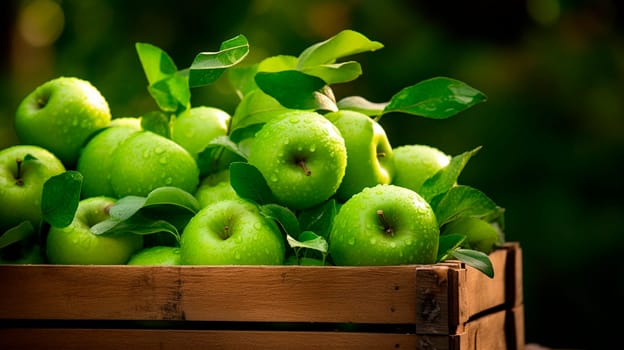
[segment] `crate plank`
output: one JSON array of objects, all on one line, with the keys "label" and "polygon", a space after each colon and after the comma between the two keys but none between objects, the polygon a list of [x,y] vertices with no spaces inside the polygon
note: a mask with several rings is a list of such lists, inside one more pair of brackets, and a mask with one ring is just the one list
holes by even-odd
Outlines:
[{"label": "crate plank", "polygon": [[14,329],[0,329],[3,350],[46,349],[55,348],[69,350],[144,349],[176,350],[181,348],[188,350],[221,349],[219,350],[240,349],[273,350],[298,348],[314,350],[341,349],[348,350],[417,349],[417,336],[412,334],[329,332],[310,332],[300,331],[292,332],[270,331],[186,330],[101,329],[56,329],[46,328],[40,329],[16,328]]}]

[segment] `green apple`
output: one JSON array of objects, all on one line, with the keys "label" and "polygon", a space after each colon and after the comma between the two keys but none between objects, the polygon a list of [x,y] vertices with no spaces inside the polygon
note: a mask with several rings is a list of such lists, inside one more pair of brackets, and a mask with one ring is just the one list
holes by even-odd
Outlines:
[{"label": "green apple", "polygon": [[392,182],[393,184],[411,189],[418,192],[425,181],[432,176],[439,170],[445,167],[449,164],[451,157],[439,149],[428,145],[420,144],[413,144],[409,145],[405,145],[394,148],[394,159],[395,175]]},{"label": "green apple", "polygon": [[111,171],[113,159],[112,156],[116,148],[120,144],[132,134],[141,130],[140,122],[140,118],[119,118],[112,121],[110,126],[97,133],[94,137],[90,139],[82,150],[77,162],[76,168],[83,176],[83,180],[81,196],[84,198],[98,196],[103,196],[116,197],[111,184]]},{"label": "green apple", "polygon": [[201,209],[188,223],[182,232],[180,244],[182,264],[197,265],[280,265],[284,263],[285,255],[285,241],[280,230],[275,222],[263,216],[256,205],[240,198],[231,200],[225,200],[211,204]]},{"label": "green apple", "polygon": [[164,186],[172,186],[180,188],[190,193],[194,193],[199,183],[199,170],[195,160],[187,150],[168,138],[146,130],[142,130],[131,134],[112,152],[112,161],[110,169],[110,183],[116,197],[120,198],[127,195],[146,196],[156,188]]},{"label": "green apple", "polygon": [[496,246],[499,241],[499,232],[494,224],[478,218],[468,217],[455,220],[445,225],[442,229],[442,234],[462,234],[467,236],[466,240],[463,245],[463,247],[480,251],[484,253],[489,254]]},{"label": "green apple", "polygon": [[215,107],[199,106],[190,109],[182,113],[175,118],[172,123],[171,139],[186,149],[193,157],[197,158],[197,155],[206,148],[206,147],[214,138],[227,135],[231,118],[229,114],[223,110]]},{"label": "green apple", "polygon": [[152,265],[167,266],[180,265],[180,248],[171,246],[153,246],[144,248],[132,255],[127,263],[129,265]]},{"label": "green apple", "polygon": [[388,265],[411,264],[430,264],[435,262],[439,240],[439,229],[436,217],[430,205],[416,192],[399,186],[382,184],[371,187],[367,187],[347,200],[335,217],[329,238],[329,247],[330,255],[336,265]]},{"label": "green apple", "polygon": [[339,130],[345,141],[347,152],[347,166],[344,178],[336,194],[337,199],[343,202],[366,187],[370,187],[380,184],[390,184],[394,173],[393,152],[391,145],[383,127],[369,116],[359,112],[346,110],[339,110],[325,115]]},{"label": "green apple", "polygon": [[15,129],[21,144],[37,145],[47,149],[53,153],[63,162],[66,167],[73,167],[78,158],[80,149],[89,137],[96,131],[108,125],[111,120],[111,114],[108,103],[97,88],[88,81],[74,77],[57,77],[40,85],[23,99],[17,108],[15,118]]},{"label": "green apple", "polygon": [[41,197],[44,184],[51,177],[63,173],[66,169],[61,160],[48,150],[34,145],[14,145],[0,151],[0,233],[29,219],[35,228],[39,227],[42,218],[41,207]]},{"label": "green apple", "polygon": [[126,264],[132,255],[143,247],[143,236],[130,233],[111,235],[112,236],[91,234],[90,228],[98,223],[108,219],[110,207],[115,203],[115,199],[103,196],[85,198],[79,202],[73,221],[67,226],[62,228],[56,227],[50,227],[46,241],[46,253],[49,263],[56,264],[78,264],[82,265],[91,264],[105,265],[120,264]]},{"label": "green apple", "polygon": [[334,195],[343,179],[347,165],[347,151],[344,140],[339,131],[331,122],[319,113],[308,111],[290,111],[266,123],[256,134],[249,150],[248,162],[256,167],[264,177],[277,200],[283,205],[295,210],[305,209],[317,205]]},{"label": "green apple", "polygon": [[194,195],[202,207],[204,207],[212,203],[228,199],[235,199],[239,197],[231,185],[229,178],[229,169],[225,169],[218,172],[208,175],[202,179]]}]

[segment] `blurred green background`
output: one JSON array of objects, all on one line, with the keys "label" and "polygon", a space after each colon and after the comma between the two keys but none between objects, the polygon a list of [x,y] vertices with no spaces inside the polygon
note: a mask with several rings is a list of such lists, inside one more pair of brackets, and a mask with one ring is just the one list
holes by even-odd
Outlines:
[{"label": "blurred green background", "polygon": [[[387,115],[381,120],[394,146],[416,143],[433,145],[452,155],[483,146],[464,171],[459,181],[482,190],[506,210],[507,240],[520,242],[523,249],[526,341],[559,348],[601,349],[617,341],[624,293],[624,266],[619,259],[624,242],[623,224],[624,106],[624,38],[623,3],[615,0],[582,1],[550,0],[403,1],[329,0],[301,1],[254,0],[242,1],[145,1],[99,0],[65,1],[42,0],[0,1],[1,48],[0,63],[0,148],[17,143],[12,127],[14,112],[21,98],[45,81],[61,75],[83,77],[98,87],[109,102],[115,117],[134,116],[156,109],[133,45],[138,41],[152,43],[168,52],[180,68],[188,67],[199,51],[217,51],[221,42],[242,33],[250,42],[249,64],[275,54],[298,55],[303,49],[344,29],[353,29],[386,45],[381,50],[352,57],[362,64],[364,74],[354,82],[335,86],[336,98],[356,94],[381,103],[404,87],[441,74],[461,80],[485,93],[489,100],[445,121],[402,115]],[[215,83],[192,91],[193,105],[214,105],[232,113],[238,100],[224,78]]]}]

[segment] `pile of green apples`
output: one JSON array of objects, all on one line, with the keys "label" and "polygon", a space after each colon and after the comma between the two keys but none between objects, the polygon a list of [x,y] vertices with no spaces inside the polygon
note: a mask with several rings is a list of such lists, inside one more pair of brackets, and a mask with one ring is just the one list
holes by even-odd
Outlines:
[{"label": "pile of green apples", "polygon": [[[302,51],[298,56],[276,55],[252,64],[244,64],[250,45],[243,34],[223,42],[217,52],[199,52],[188,69],[179,69],[168,54],[152,44],[136,43],[136,51],[158,109],[133,117],[113,117],[106,99],[92,83],[76,77],[59,76],[40,85],[24,98],[15,113],[15,130],[20,143],[0,150],[0,262],[7,263],[181,265],[373,265],[432,264],[449,259],[460,259],[489,275],[493,273],[487,254],[504,242],[504,210],[478,189],[458,183],[458,176],[479,148],[452,156],[433,146],[417,143],[393,147],[380,121],[383,116],[400,113],[443,120],[487,99],[483,93],[458,80],[439,76],[405,87],[385,103],[374,103],[361,96],[335,97],[331,85],[353,81],[363,72],[360,63],[343,58],[383,48],[382,44],[354,31],[345,30]],[[232,114],[216,106],[191,106],[191,90],[214,82],[225,73],[240,101]]]}]

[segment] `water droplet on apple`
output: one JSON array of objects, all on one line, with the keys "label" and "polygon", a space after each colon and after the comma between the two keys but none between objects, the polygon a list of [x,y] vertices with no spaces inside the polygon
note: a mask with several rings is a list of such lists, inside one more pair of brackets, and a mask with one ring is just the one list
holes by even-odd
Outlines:
[{"label": "water droplet on apple", "polygon": [[150,153],[150,151],[146,149],[147,150],[144,150],[142,155],[144,159],[145,158],[149,158],[150,156],[151,151]]},{"label": "water droplet on apple", "polygon": [[76,126],[78,125],[78,121],[77,119],[73,119],[71,124],[73,125],[71,126]]},{"label": "water droplet on apple", "polygon": [[165,184],[167,185],[171,185],[173,181],[174,180],[170,177],[167,177],[165,180]]},{"label": "water droplet on apple", "polygon": [[236,252],[234,257],[235,257],[236,260],[240,260],[241,258],[241,256],[239,252]]},{"label": "water droplet on apple", "polygon": [[292,117],[294,118],[290,118],[290,122],[293,124],[295,124],[299,122],[299,119],[297,118]]},{"label": "water droplet on apple", "polygon": [[354,237],[350,237],[347,242],[348,244],[352,246],[355,245],[355,239]]},{"label": "water droplet on apple", "polygon": [[375,238],[371,238],[370,240],[370,244],[374,245],[377,244],[377,240]]},{"label": "water droplet on apple", "polygon": [[396,248],[396,243],[395,242],[391,242],[390,245],[391,248]]},{"label": "water droplet on apple", "polygon": [[164,153],[165,150],[161,147],[156,147],[154,151],[156,154],[160,154]]},{"label": "water droplet on apple", "polygon": [[165,157],[159,159],[159,163],[163,165],[167,164],[168,161],[167,158],[163,158]]},{"label": "water droplet on apple", "polygon": [[310,152],[315,152],[316,148],[316,145],[311,145],[309,149]]},{"label": "water droplet on apple", "polygon": [[270,177],[270,181],[273,182],[278,182],[279,179],[278,178],[275,174],[272,174]]}]

